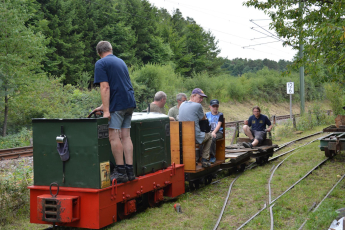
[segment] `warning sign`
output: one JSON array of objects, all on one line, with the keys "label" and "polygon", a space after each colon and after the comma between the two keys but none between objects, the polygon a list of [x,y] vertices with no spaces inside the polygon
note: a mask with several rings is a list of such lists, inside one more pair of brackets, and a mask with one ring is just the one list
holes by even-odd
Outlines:
[{"label": "warning sign", "polygon": [[109,161],[105,162],[100,163],[100,168],[101,184],[101,188],[109,187],[110,185],[110,165]]}]

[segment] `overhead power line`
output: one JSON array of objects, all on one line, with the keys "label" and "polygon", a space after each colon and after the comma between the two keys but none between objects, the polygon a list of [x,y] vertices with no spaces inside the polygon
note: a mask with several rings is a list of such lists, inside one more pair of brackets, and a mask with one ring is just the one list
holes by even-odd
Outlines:
[{"label": "overhead power line", "polygon": [[249,20],[263,30],[275,37],[281,41],[284,42],[283,40],[282,40],[276,35],[267,30],[259,25],[252,20],[254,19]]},{"label": "overhead power line", "polygon": [[269,42],[257,44],[245,46],[243,48],[255,46],[262,45],[266,44],[280,42],[278,41],[272,41],[274,42]]}]

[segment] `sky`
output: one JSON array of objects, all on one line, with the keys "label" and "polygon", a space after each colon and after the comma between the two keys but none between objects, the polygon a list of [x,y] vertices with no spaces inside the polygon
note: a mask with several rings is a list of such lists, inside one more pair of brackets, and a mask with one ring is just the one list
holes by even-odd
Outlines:
[{"label": "sky", "polygon": [[271,21],[267,15],[262,11],[249,7],[243,6],[243,0],[147,0],[158,8],[166,8],[170,14],[177,8],[181,11],[184,18],[189,17],[194,19],[198,25],[202,27],[207,31],[211,31],[213,35],[218,41],[218,46],[221,50],[219,56],[231,59],[237,58],[258,59],[268,59],[277,61],[282,59],[291,61],[297,52],[288,47],[283,47],[282,42],[266,35],[267,34],[271,36],[276,34],[273,30],[269,30],[269,24]]}]

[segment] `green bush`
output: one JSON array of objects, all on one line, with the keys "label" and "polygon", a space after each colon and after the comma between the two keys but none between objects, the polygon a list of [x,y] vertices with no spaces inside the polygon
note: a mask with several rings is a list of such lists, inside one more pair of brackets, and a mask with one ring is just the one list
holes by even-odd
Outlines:
[{"label": "green bush", "polygon": [[27,146],[31,145],[30,140],[32,137],[32,131],[25,127],[18,133],[10,135],[8,135],[5,137],[0,137],[0,149],[4,149],[11,148]]},{"label": "green bush", "polygon": [[[190,92],[195,88],[201,88],[209,98],[216,98],[223,102],[227,102],[230,100],[241,101],[247,101],[255,99],[255,100],[265,102],[282,102],[288,100],[289,96],[286,92],[286,82],[295,82],[295,93],[293,96],[293,100],[297,102],[300,98],[298,93],[300,89],[298,73],[293,73],[289,76],[282,76],[281,73],[275,70],[270,70],[266,67],[255,73],[246,73],[239,77],[235,77],[227,75],[210,76],[207,72],[204,72],[192,75],[192,78],[186,78],[184,84],[188,92]],[[305,88],[306,100],[315,100],[322,99],[324,95],[323,85],[316,85],[310,77],[306,75],[305,80]]]},{"label": "green bush", "polygon": [[173,67],[170,65],[148,64],[138,69],[134,68],[130,69],[130,74],[135,94],[135,98],[137,103],[137,111],[141,111],[147,107],[147,103],[153,102],[154,96],[156,92],[160,91],[164,91],[167,95],[167,102],[166,106],[169,107],[176,104],[176,94],[186,92],[183,86],[183,80],[181,76],[175,73]]},{"label": "green bush", "polygon": [[334,116],[335,115],[345,115],[345,111],[341,108],[344,106],[344,91],[342,86],[338,83],[333,82],[325,85],[325,90],[327,99],[329,100],[333,111]]},{"label": "green bush", "polygon": [[14,172],[1,169],[1,173],[5,176],[0,177],[0,227],[10,223],[14,222],[19,215],[27,216],[29,213],[30,202],[29,198],[29,191],[26,187],[33,184],[32,175],[32,166],[25,166],[22,161],[16,168]]}]

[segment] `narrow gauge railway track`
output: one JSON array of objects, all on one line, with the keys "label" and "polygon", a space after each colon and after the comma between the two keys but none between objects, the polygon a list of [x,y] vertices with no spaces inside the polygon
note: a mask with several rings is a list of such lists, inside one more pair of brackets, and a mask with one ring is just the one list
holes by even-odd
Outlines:
[{"label": "narrow gauge railway track", "polygon": [[[233,127],[237,125],[239,123],[243,123],[243,120],[239,120],[241,121],[226,122],[225,125],[225,127]],[[283,120],[290,119],[290,115],[283,115],[279,116],[275,116],[275,120],[277,121],[278,120]],[[326,110],[325,112],[328,114],[330,114],[332,110]],[[301,115],[299,114],[295,114],[292,116],[298,117]]]},{"label": "narrow gauge railway track", "polygon": [[[245,120],[241,120],[239,121],[227,122],[225,123],[225,127],[235,127],[237,124],[245,122],[243,121]],[[284,115],[280,116],[275,116],[275,120],[277,121],[278,120],[285,120],[290,118],[290,115]],[[295,117],[297,117],[300,115],[298,114],[294,114]]]},{"label": "narrow gauge railway track", "polygon": [[[276,198],[276,199],[271,202],[271,198],[269,198],[269,205],[271,217],[271,229],[273,229],[273,213],[272,208],[274,205],[276,200],[282,196],[291,189],[298,183],[305,178],[314,170],[327,161],[330,158],[327,158],[315,167],[299,180],[282,194]],[[229,188],[227,196],[224,203],[223,207],[216,224],[215,225],[213,229],[216,230],[218,227],[223,215],[226,206],[234,183],[242,174],[241,174],[235,178],[232,182]],[[276,152],[289,145],[298,141],[304,140],[305,139],[322,133],[323,132],[319,132],[312,134],[286,143],[281,145],[275,152]],[[258,215],[264,210],[267,208],[266,202],[261,210],[260,210],[256,213],[238,228],[236,229],[240,229],[243,227]],[[284,155],[302,147],[312,143],[320,139],[318,138],[301,146],[299,146],[293,149],[279,155],[270,160],[274,160]],[[254,163],[249,165],[245,170],[251,169],[255,167],[251,165],[256,164],[254,161]],[[275,169],[279,167],[279,164],[273,171],[271,175],[273,175]],[[272,171],[273,167],[272,169],[269,171]]]},{"label": "narrow gauge railway track", "polygon": [[31,146],[25,146],[27,147],[22,147],[7,149],[0,149],[0,160],[5,160],[14,159],[18,158],[23,157],[33,156],[33,147]]}]

